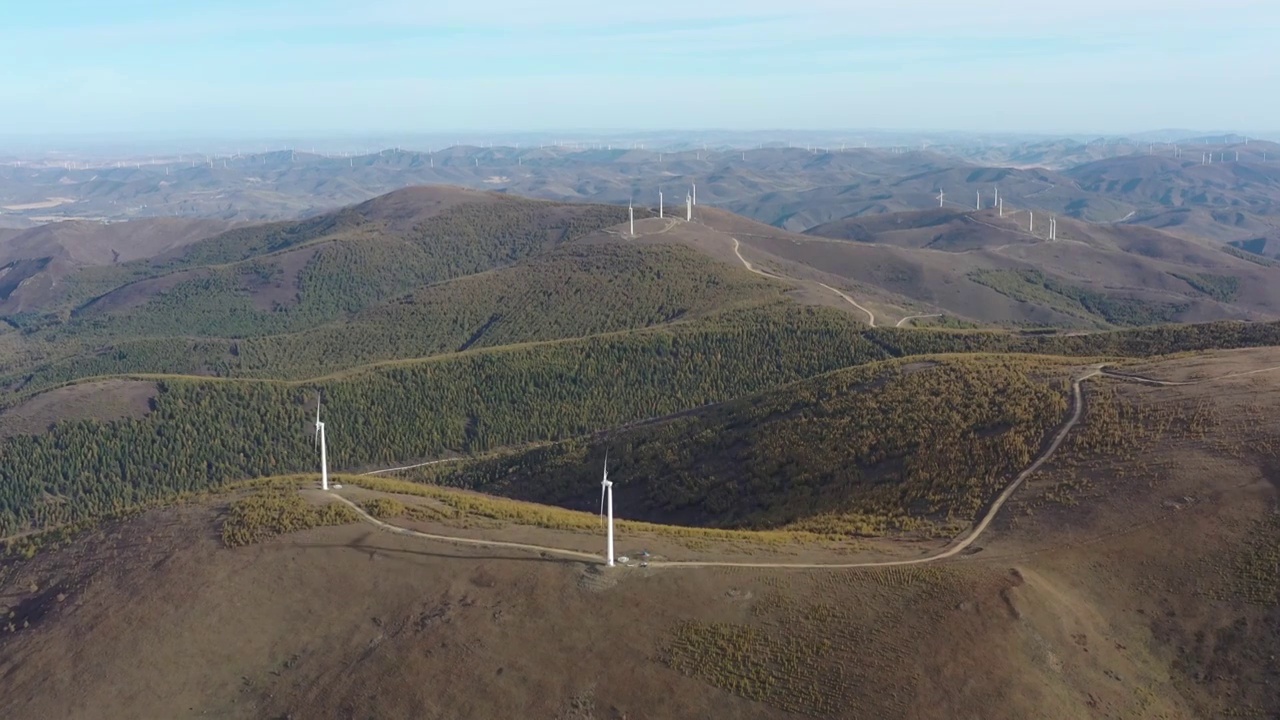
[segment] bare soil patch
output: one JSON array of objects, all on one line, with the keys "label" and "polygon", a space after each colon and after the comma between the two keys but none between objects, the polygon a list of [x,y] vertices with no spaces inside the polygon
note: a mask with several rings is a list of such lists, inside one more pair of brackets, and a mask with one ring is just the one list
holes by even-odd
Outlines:
[{"label": "bare soil patch", "polygon": [[67,386],[36,395],[23,403],[0,413],[0,436],[5,438],[25,434],[38,434],[46,431],[55,422],[75,420],[92,420],[105,421],[142,418],[152,410],[152,401],[158,392],[157,386],[151,382],[116,379]]}]

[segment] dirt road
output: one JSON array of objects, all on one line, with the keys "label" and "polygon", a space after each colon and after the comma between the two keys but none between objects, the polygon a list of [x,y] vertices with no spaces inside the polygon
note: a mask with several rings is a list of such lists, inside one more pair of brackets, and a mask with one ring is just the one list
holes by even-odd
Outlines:
[{"label": "dirt road", "polygon": [[[868,323],[870,327],[875,328],[876,323],[874,314],[869,310],[855,301],[844,292],[822,283],[817,283],[818,285],[838,295],[868,316]],[[778,279],[790,279],[764,271],[757,268],[744,258],[740,251],[740,243],[737,238],[731,237],[734,245],[733,248],[735,254],[747,270],[763,276]]]},{"label": "dirt road", "polygon": [[941,317],[941,314],[924,314],[920,315],[913,315],[902,318],[895,325],[895,327],[900,328],[908,321],[916,319],[921,319],[933,317]]},{"label": "dirt road", "polygon": [[857,563],[762,563],[705,561],[686,561],[654,562],[650,565],[668,567],[730,567],[792,569],[847,569],[903,566],[930,563],[953,557],[971,546],[986,530],[1007,501],[1029,476],[1039,469],[1057,450],[1066,437],[1079,421],[1082,416],[1083,407],[1082,382],[1101,373],[1101,366],[1095,366],[1083,375],[1073,380],[1073,410],[1069,419],[1060,428],[1050,443],[1031,465],[1025,469],[998,495],[982,518],[967,535],[937,553],[919,558],[904,560],[861,562]]},{"label": "dirt road", "polygon": [[537,552],[580,560],[603,562],[602,556],[594,554],[559,548],[520,543],[475,539],[425,533],[393,525],[373,517],[357,504],[335,492],[329,491],[331,496],[350,507],[365,521],[372,524],[382,530],[392,533],[457,544],[481,547],[502,547]]},{"label": "dirt road", "polygon": [[[915,559],[850,563],[788,563],[709,561],[651,561],[650,566],[675,568],[720,567],[792,569],[845,569],[902,566],[934,562],[953,557],[971,546],[987,529],[1006,502],[1028,477],[1042,466],[1056,451],[1068,434],[1081,419],[1083,407],[1081,382],[1102,373],[1100,365],[1091,368],[1083,375],[1073,380],[1073,408],[1071,416],[1060,428],[1050,443],[1031,465],[1020,473],[995,499],[982,518],[967,535],[935,554]],[[424,533],[399,527],[374,518],[356,504],[336,493],[331,493],[335,498],[351,507],[365,520],[386,531],[434,540],[484,547],[505,547],[603,563],[603,556],[559,548],[529,544],[482,540]]]}]

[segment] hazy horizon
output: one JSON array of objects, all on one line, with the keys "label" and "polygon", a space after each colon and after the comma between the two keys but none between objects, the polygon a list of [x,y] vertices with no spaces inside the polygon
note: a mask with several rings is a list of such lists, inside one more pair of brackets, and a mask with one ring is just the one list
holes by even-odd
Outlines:
[{"label": "hazy horizon", "polygon": [[712,0],[694,5],[658,0],[639,7],[602,6],[582,0],[551,0],[533,9],[512,0],[488,0],[428,9],[401,0],[370,0],[362,3],[234,0],[212,8],[185,8],[141,0],[65,0],[8,9],[0,37],[11,56],[29,59],[0,68],[6,107],[0,137],[165,136],[242,138],[463,133],[482,135],[626,126],[640,132],[680,127],[741,131],[778,128],[892,128],[901,132],[936,132],[941,126],[964,132],[1111,136],[1170,127],[1271,135],[1280,100],[1262,90],[1280,81],[1280,62],[1271,62],[1270,32],[1280,27],[1280,7],[1257,0],[1222,0],[1210,14],[1189,0],[1135,0],[1123,4],[1084,0],[1068,7],[1026,8],[1011,0],[846,3],[833,0],[797,0],[784,6],[757,0]]},{"label": "hazy horizon", "polygon": [[732,151],[761,147],[842,149],[869,148],[920,148],[948,149],[1009,146],[1041,142],[1068,142],[1084,144],[1100,141],[1138,146],[1180,144],[1187,145],[1229,143],[1243,140],[1280,142],[1280,133],[1241,133],[1217,130],[1165,129],[1113,134],[1063,133],[977,133],[944,130],[918,131],[876,128],[824,130],[770,129],[737,131],[709,128],[705,129],[627,130],[564,129],[549,131],[513,131],[485,133],[466,131],[423,133],[342,133],[268,137],[240,136],[191,136],[137,133],[61,135],[0,135],[0,156],[15,159],[60,158],[68,160],[107,157],[118,159],[192,154],[247,155],[290,150],[323,154],[366,154],[397,148],[409,152],[439,151],[453,147],[526,149],[535,146],[558,146],[570,149],[627,148],[674,151],[704,148]]}]

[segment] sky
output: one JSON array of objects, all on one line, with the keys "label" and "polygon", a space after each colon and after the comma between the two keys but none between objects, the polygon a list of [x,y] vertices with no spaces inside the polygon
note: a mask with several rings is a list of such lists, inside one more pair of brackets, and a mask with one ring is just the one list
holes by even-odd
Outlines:
[{"label": "sky", "polygon": [[115,134],[247,137],[466,131],[470,133],[570,129],[824,129],[869,128],[994,132],[1119,133],[1162,128],[1271,132],[1280,129],[1280,2],[1269,0],[971,0],[364,0],[344,3],[336,0],[0,0],[0,137]]}]

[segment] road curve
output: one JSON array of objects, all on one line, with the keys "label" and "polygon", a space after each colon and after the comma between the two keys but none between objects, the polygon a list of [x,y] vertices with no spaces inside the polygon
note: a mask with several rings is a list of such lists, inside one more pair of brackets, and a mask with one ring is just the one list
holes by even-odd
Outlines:
[{"label": "road curve", "polygon": [[838,295],[858,309],[867,314],[868,318],[868,323],[871,328],[876,328],[876,322],[874,314],[868,309],[858,303],[845,293],[835,288],[819,282],[820,286]]},{"label": "road curve", "polygon": [[734,245],[733,249],[735,254],[743,265],[749,271],[766,277],[778,279],[786,279],[781,276],[770,273],[759,269],[754,266],[748,261],[744,257],[740,252],[740,241],[735,237],[730,237],[733,241]]},{"label": "road curve", "polygon": [[678,561],[650,562],[652,566],[673,567],[725,567],[795,569],[848,569],[904,566],[930,563],[953,557],[971,546],[986,530],[1007,501],[1028,477],[1036,471],[1053,455],[1082,416],[1083,406],[1082,382],[1087,379],[1099,375],[1101,371],[1099,367],[1093,367],[1089,372],[1073,380],[1073,410],[1069,419],[1060,428],[1050,443],[1031,465],[1020,473],[995,499],[983,517],[964,538],[934,554],[916,559],[851,563],[761,563],[706,561]]},{"label": "road curve", "polygon": [[[858,309],[867,314],[869,327],[876,328],[875,315],[869,310],[855,301],[849,296],[843,292],[825,284],[819,282],[818,285],[838,295]],[[740,251],[740,241],[735,237],[730,237],[733,241],[734,245],[733,249],[735,254],[747,270],[763,276],[778,279],[788,279],[781,276],[766,272],[757,268],[744,258]]]},{"label": "road curve", "polygon": [[426,533],[396,526],[375,518],[354,502],[334,492],[330,491],[332,497],[352,508],[363,520],[385,531],[392,533],[457,544],[485,547],[502,547],[544,553],[579,560],[604,561],[601,555],[559,548],[520,543],[476,539]]},{"label": "road curve", "polygon": [[920,315],[913,315],[902,318],[895,325],[895,327],[900,328],[909,320],[936,317],[941,317],[941,314],[924,314]]}]

